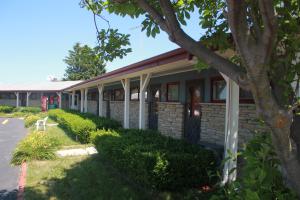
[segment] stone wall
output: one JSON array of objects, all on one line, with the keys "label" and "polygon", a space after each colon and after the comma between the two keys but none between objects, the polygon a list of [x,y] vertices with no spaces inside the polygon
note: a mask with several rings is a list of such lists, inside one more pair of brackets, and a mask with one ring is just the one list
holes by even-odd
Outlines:
[{"label": "stone wall", "polygon": [[34,107],[40,107],[41,105],[41,100],[39,99],[33,100],[29,99],[29,106]]},{"label": "stone wall", "polygon": [[[122,101],[111,101],[110,104],[110,117],[122,123],[123,125],[124,113],[124,102]],[[139,101],[130,101],[129,110],[129,127],[132,128],[139,128]],[[148,105],[149,104],[145,103],[145,123],[146,129],[148,126]],[[104,113],[106,113],[106,102],[104,102],[103,105]]]},{"label": "stone wall", "polygon": [[[203,103],[201,106],[202,115],[201,118],[201,142],[205,142],[213,144],[222,145],[224,144],[225,115],[226,104],[207,103]],[[256,121],[256,116],[255,105],[251,104],[240,104],[239,117],[239,128],[238,139],[239,147],[242,147],[245,143],[251,139],[253,131],[258,130],[266,130],[266,128],[261,126],[257,120]]]},{"label": "stone wall", "polygon": [[90,113],[97,115],[98,115],[97,110],[98,104],[97,106],[97,101],[88,100],[87,103],[87,112]]},{"label": "stone wall", "polygon": [[158,130],[164,135],[179,139],[182,138],[183,134],[184,126],[184,105],[180,104],[181,103],[163,102],[158,102]]},{"label": "stone wall", "polygon": [[[122,101],[110,101],[110,118],[114,119],[118,121],[123,125],[124,111],[124,102]],[[131,115],[133,114],[131,113],[130,113]]]},{"label": "stone wall", "polygon": [[16,105],[16,99],[0,99],[0,105],[17,106]]}]

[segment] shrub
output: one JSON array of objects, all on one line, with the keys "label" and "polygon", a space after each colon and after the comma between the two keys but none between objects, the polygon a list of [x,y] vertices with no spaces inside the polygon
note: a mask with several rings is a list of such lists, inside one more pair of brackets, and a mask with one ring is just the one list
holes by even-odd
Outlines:
[{"label": "shrub", "polygon": [[0,114],[1,112],[4,113],[9,113],[13,112],[14,108],[15,107],[9,106],[2,105],[4,106],[0,106]]},{"label": "shrub", "polygon": [[287,199],[294,200],[298,199],[295,193],[290,190],[285,186],[281,172],[279,170],[280,166],[280,162],[277,157],[271,142],[271,138],[270,134],[264,133],[258,133],[252,140],[248,142],[245,149],[240,153],[240,157],[244,159],[245,161],[244,165],[241,170],[241,176],[235,181],[223,188],[220,188],[219,194],[215,195],[212,199],[220,200],[225,199],[239,200],[246,199],[262,199],[266,200],[279,199]]},{"label": "shrub", "polygon": [[18,108],[14,108],[14,112],[31,113],[37,113],[41,112],[41,108],[39,107],[16,107]]},{"label": "shrub", "polygon": [[53,109],[55,110],[50,110],[48,113],[50,118],[58,122],[60,126],[68,131],[73,134],[77,136],[77,137],[81,142],[85,143],[89,142],[90,138],[90,132],[94,130],[96,130],[96,126],[91,120],[82,118],[81,116],[74,114],[65,112],[65,111],[57,109]]},{"label": "shrub", "polygon": [[36,121],[40,119],[40,117],[36,115],[30,115],[26,117],[25,120],[25,127],[28,127],[26,128],[30,127],[36,123]]},{"label": "shrub", "polygon": [[100,117],[90,113],[81,113],[77,111],[71,110],[67,110],[66,112],[75,114],[80,116],[84,118],[87,118],[93,121],[98,129],[118,129],[122,127],[121,123],[115,120],[104,117]]},{"label": "shrub", "polygon": [[13,155],[11,162],[12,164],[17,165],[18,165],[25,161],[36,160],[47,160],[55,158],[55,151],[58,146],[59,146],[59,142],[57,138],[52,137],[42,132],[35,132],[31,133],[26,137],[18,144],[16,149],[14,150]]},{"label": "shrub", "polygon": [[130,129],[116,131],[108,130],[99,130],[92,133],[91,136],[92,140],[101,156],[106,159],[110,160],[115,167],[126,173],[138,183],[160,190],[175,190],[193,187],[197,187],[211,183],[208,173],[212,171],[216,172],[216,160],[212,151],[206,150],[198,146],[189,144],[181,140],[177,140],[167,137],[165,137],[153,131],[144,131],[131,129]]},{"label": "shrub", "polygon": [[95,131],[97,129],[117,129],[121,127],[121,124],[117,121],[102,117],[99,117],[92,114],[84,113],[80,113],[76,111],[67,110],[69,111],[67,111],[59,109],[49,110],[49,117],[58,122],[61,126],[77,136],[78,136],[79,140],[83,142],[89,142],[90,140],[90,133],[91,131]]}]

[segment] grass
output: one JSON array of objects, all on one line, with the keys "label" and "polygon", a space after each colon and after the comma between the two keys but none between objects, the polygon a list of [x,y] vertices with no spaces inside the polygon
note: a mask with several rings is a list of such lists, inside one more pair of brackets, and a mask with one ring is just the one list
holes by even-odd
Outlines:
[{"label": "grass", "polygon": [[[73,136],[67,133],[61,128],[57,126],[52,126],[50,127],[46,127],[46,129],[45,134],[46,134],[50,135],[59,139],[61,146],[71,146],[80,145],[80,142],[76,141],[75,138],[71,137]],[[46,123],[50,123],[52,122],[48,122]]]},{"label": "grass", "polygon": [[197,190],[182,191],[177,193],[164,192],[160,193],[154,191],[136,184],[99,157],[97,154],[91,157],[85,156],[67,157],[49,161],[33,161],[28,163],[28,167],[27,174],[25,192],[25,199],[36,200],[50,199],[55,200],[66,199],[79,200],[83,199],[88,200],[100,200],[104,199],[117,200],[125,200],[129,199],[133,200],[154,199],[162,200],[193,199],[209,199],[211,194],[204,194]]},{"label": "grass", "polygon": [[25,192],[25,199],[35,200],[52,199],[84,199],[88,200],[101,199],[153,199],[152,195],[127,183],[113,170],[111,170],[97,157],[89,157],[81,156],[79,157],[71,157],[49,161],[36,161],[30,162],[28,168]]}]

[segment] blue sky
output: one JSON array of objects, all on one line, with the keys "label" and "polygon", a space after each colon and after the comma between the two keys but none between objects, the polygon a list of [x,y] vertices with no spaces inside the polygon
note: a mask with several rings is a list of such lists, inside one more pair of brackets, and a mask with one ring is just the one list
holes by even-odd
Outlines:
[{"label": "blue sky", "polygon": [[[79,0],[28,0],[24,1],[16,0],[2,0],[0,8],[0,83],[44,82],[50,74],[62,79],[66,65],[62,60],[76,42],[89,45],[93,47],[96,45],[96,34],[92,14],[79,6]],[[140,25],[141,19],[122,18],[118,16],[110,15],[105,15],[113,28],[118,28],[125,33],[131,34],[131,46],[134,51],[121,60],[119,59],[107,64],[107,72],[170,50],[177,48],[175,44],[169,42],[166,34],[162,33],[155,38],[148,38],[144,32],[141,32],[140,28],[135,28]],[[200,29],[197,23],[196,16],[195,15],[186,29],[195,39],[200,37]],[[100,21],[99,26],[106,27],[104,22]]]}]

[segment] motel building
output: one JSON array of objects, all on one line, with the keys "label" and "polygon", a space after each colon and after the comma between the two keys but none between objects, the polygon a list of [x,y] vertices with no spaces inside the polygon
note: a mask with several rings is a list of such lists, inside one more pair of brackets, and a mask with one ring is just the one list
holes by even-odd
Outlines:
[{"label": "motel building", "polygon": [[45,106],[49,109],[56,108],[69,108],[68,102],[69,94],[64,93],[64,89],[73,85],[80,83],[82,81],[51,81],[47,82],[33,84],[0,84],[0,105],[7,105],[17,107],[41,107],[42,99],[44,99]]},{"label": "motel building", "polygon": [[[235,154],[240,147],[252,137],[254,130],[265,130],[267,127],[262,127],[256,118],[255,105],[251,93],[241,90],[236,83],[212,68],[199,71],[195,67],[197,60],[193,56],[183,49],[178,49],[126,66],[85,81],[75,82],[52,82],[47,85],[23,86],[19,88],[0,86],[0,105],[5,104],[16,106],[40,106],[41,96],[45,95],[49,98],[53,96],[61,100],[58,107],[76,110],[114,119],[120,121],[124,128],[133,128],[158,130],[161,134],[179,139],[184,139],[191,143],[205,146],[216,149],[221,149],[227,158],[227,150]],[[236,161],[228,161],[224,168],[224,181],[235,179],[236,173],[229,174],[229,170],[236,166]],[[222,54],[225,58],[230,56],[234,53],[229,51]]]}]

